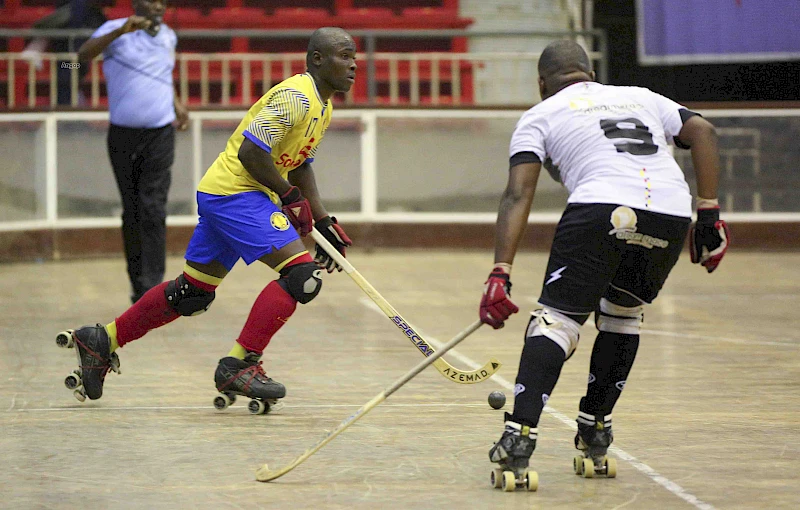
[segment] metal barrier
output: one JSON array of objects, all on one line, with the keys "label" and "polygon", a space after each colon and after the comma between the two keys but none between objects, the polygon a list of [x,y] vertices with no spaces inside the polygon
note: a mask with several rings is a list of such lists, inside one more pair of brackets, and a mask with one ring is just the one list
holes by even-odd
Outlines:
[{"label": "metal barrier", "polygon": [[[421,223],[494,223],[497,203],[505,182],[502,169],[507,165],[508,138],[522,110],[430,109],[342,109],[336,112],[324,144],[324,155],[314,165],[326,202],[342,221]],[[0,147],[5,162],[0,177],[0,231],[119,226],[118,195],[106,157],[104,141],[108,112],[0,113]],[[727,220],[755,222],[800,221],[800,173],[786,162],[800,161],[800,148],[794,143],[800,110],[709,110],[700,112],[719,126],[722,169],[720,196]],[[193,111],[190,130],[179,138],[170,202],[185,204],[181,213],[169,215],[170,225],[194,225],[195,190],[197,183],[245,112],[241,111]],[[556,223],[565,202],[566,192],[543,172],[530,222]],[[686,152],[677,155],[692,187],[695,178]],[[104,201],[114,207],[99,208],[96,203]]]}]

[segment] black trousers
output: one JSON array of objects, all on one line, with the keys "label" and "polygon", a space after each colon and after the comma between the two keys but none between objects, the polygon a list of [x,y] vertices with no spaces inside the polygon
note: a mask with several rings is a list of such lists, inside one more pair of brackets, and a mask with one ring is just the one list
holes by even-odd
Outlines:
[{"label": "black trousers", "polygon": [[172,125],[156,128],[127,128],[111,124],[106,143],[122,200],[122,230],[128,273],[132,289],[132,301],[136,301],[148,290],[162,282],[164,277],[166,252],[166,204],[171,181],[171,167],[174,161],[175,131]]}]

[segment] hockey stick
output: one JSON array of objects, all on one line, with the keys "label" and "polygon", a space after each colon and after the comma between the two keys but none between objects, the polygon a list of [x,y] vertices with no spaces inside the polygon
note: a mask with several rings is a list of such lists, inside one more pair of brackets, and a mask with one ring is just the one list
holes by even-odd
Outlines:
[{"label": "hockey stick", "polygon": [[[435,355],[435,349],[418,334],[413,328],[363,276],[350,264],[348,260],[339,253],[315,227],[311,233],[313,238],[373,301],[381,310],[409,339],[425,357]],[[445,360],[437,358],[433,365],[442,375],[455,382],[462,384],[474,384],[482,381],[493,375],[501,366],[500,361],[493,357],[483,366],[472,371],[465,371],[457,369]]]},{"label": "hockey stick", "polygon": [[358,420],[430,365],[480,327],[482,322],[476,321],[449,341],[441,350],[428,357],[360,408],[353,414],[340,423],[334,430],[327,433],[324,437],[289,464],[277,470],[270,470],[266,463],[256,471],[256,479],[261,482],[271,481],[282,476],[292,470],[322,448],[352,424]]}]

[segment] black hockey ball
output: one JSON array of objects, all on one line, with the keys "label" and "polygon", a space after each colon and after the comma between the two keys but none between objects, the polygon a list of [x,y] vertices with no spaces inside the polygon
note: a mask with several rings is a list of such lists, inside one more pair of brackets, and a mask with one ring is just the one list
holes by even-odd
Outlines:
[{"label": "black hockey ball", "polygon": [[506,399],[504,393],[500,391],[494,391],[489,394],[488,398],[488,402],[490,406],[494,409],[501,409],[505,405]]}]

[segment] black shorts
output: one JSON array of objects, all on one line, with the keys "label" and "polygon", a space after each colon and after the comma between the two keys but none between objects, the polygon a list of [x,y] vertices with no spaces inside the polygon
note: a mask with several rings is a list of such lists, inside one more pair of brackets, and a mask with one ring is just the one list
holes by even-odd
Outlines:
[{"label": "black shorts", "polygon": [[556,310],[572,314],[590,314],[598,308],[600,300],[611,287],[647,304],[654,300],[680,256],[691,220],[686,218],[650,212],[612,204],[570,204],[563,213],[556,230],[539,302]]}]

